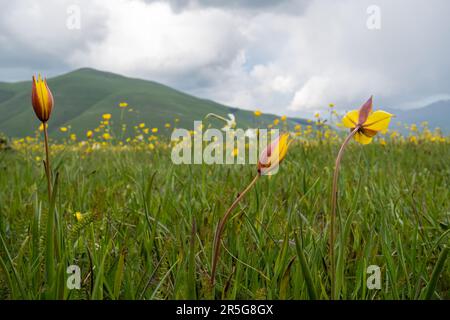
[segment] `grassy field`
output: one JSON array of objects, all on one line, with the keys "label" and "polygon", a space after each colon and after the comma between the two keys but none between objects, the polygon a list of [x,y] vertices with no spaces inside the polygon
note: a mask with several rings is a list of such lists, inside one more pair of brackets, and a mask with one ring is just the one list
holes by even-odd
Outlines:
[{"label": "grassy field", "polygon": [[[169,147],[160,144],[151,150],[142,148],[103,148],[89,152],[79,148],[55,147],[52,156],[54,173],[58,172],[54,230],[49,233],[49,209],[43,165],[38,157],[43,155],[41,146],[0,151],[0,299],[308,299],[315,295],[319,299],[330,298],[330,286],[328,246],[330,192],[334,161],[339,147],[339,142],[295,141],[277,175],[263,176],[236,209],[226,227],[215,287],[209,284],[213,239],[217,223],[235,197],[254,177],[257,169],[252,165],[172,165]],[[377,143],[365,146],[351,142],[342,162],[338,212],[339,230],[335,245],[337,264],[336,290],[341,299],[450,299],[450,265],[444,261],[440,271],[438,261],[449,244],[450,212],[450,146],[448,141],[439,143],[422,141]],[[366,285],[368,265],[378,265],[381,269],[382,289],[370,291]],[[81,290],[69,290],[66,285],[68,265],[79,265],[82,277]]]}]

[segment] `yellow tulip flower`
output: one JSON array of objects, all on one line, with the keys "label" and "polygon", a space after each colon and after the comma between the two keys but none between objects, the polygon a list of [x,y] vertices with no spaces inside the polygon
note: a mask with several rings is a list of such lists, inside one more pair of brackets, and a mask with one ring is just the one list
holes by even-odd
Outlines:
[{"label": "yellow tulip flower", "polygon": [[44,123],[48,121],[53,108],[54,102],[53,96],[47,84],[46,79],[42,79],[40,74],[37,80],[34,75],[32,78],[32,105],[35,113],[39,120]]},{"label": "yellow tulip flower", "polygon": [[287,153],[289,145],[292,140],[288,141],[289,136],[288,132],[278,137],[269,145],[264,149],[259,158],[258,165],[258,172],[261,176],[261,174],[269,174],[272,170],[278,166],[285,157]]},{"label": "yellow tulip flower", "polygon": [[385,111],[379,110],[372,112],[372,97],[358,110],[354,110],[347,113],[342,120],[342,124],[346,127],[351,129],[351,131],[358,129],[354,136],[355,140],[362,144],[369,144],[378,132],[385,133],[387,132],[390,121],[393,115]]}]

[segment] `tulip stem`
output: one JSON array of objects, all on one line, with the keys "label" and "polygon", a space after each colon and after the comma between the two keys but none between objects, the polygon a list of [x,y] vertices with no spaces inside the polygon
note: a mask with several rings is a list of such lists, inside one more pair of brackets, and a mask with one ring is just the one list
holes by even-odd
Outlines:
[{"label": "tulip stem", "polygon": [[215,282],[215,276],[217,264],[220,252],[220,243],[224,227],[227,221],[233,210],[242,199],[247,192],[252,188],[258,179],[260,175],[258,174],[246,188],[241,192],[228,209],[220,221],[217,227],[214,240],[213,249],[212,271],[211,274],[211,285],[213,286]]},{"label": "tulip stem", "polygon": [[331,210],[330,233],[329,241],[330,259],[331,287],[331,299],[334,300],[336,299],[335,286],[335,280],[336,276],[335,265],[334,246],[335,238],[335,231],[336,209],[337,203],[338,183],[340,164],[342,158],[344,153],[345,148],[353,136],[357,133],[361,126],[356,126],[350,133],[344,141],[339,151],[336,159],[333,180],[332,188],[331,205]]},{"label": "tulip stem", "polygon": [[49,202],[51,201],[52,188],[51,185],[51,174],[49,156],[49,148],[48,137],[47,126],[46,122],[43,123],[44,131],[44,141],[46,158],[45,165],[45,171],[47,179],[47,186]]}]

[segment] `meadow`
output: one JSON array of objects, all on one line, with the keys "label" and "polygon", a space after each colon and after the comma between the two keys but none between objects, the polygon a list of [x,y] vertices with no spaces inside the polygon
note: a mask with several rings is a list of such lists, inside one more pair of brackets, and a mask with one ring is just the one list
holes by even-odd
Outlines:
[{"label": "meadow", "polygon": [[[238,193],[254,178],[256,170],[255,165],[173,165],[170,156],[170,141],[149,132],[148,139],[119,142],[101,137],[99,142],[70,140],[51,143],[52,168],[56,179],[53,206],[48,204],[45,174],[42,162],[42,137],[17,139],[0,152],[0,299],[330,299],[330,283],[328,244],[331,183],[335,158],[343,137],[333,132],[327,135],[311,128],[296,135],[277,174],[261,177],[234,211],[225,229],[215,286],[210,283],[212,249],[216,225]],[[409,138],[395,134],[380,138],[366,147],[351,141],[342,162],[339,184],[338,215],[338,230],[336,238],[336,290],[338,299],[450,299],[450,266],[444,259],[448,251],[450,222],[450,138],[428,137],[413,133]],[[382,288],[369,290],[366,284],[370,264],[380,266]],[[66,286],[69,265],[78,265],[81,272],[81,288],[71,290]],[[49,217],[55,215],[53,232],[49,232]]]}]

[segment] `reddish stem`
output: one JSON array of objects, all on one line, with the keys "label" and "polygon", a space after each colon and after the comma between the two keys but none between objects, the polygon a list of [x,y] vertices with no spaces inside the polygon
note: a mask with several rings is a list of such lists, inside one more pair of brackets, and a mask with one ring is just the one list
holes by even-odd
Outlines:
[{"label": "reddish stem", "polygon": [[44,129],[44,137],[45,153],[46,157],[45,166],[45,170],[47,178],[47,184],[49,203],[51,200],[52,189],[51,184],[51,174],[49,156],[49,148],[48,137],[47,126],[46,122],[43,123]]},{"label": "reddish stem", "polygon": [[336,159],[333,180],[331,202],[331,211],[330,234],[329,242],[330,250],[330,255],[331,289],[331,299],[333,300],[336,298],[335,293],[335,260],[334,253],[335,231],[336,205],[337,205],[338,182],[340,165],[341,160],[346,146],[354,135],[357,133],[361,126],[356,126],[347,137],[344,141],[339,151]]},{"label": "reddish stem", "polygon": [[225,224],[227,221],[233,210],[242,199],[247,192],[251,189],[256,182],[260,175],[258,173],[252,181],[238,196],[232,204],[228,209],[220,221],[218,225],[216,230],[213,248],[214,249],[213,254],[212,266],[211,279],[211,285],[214,285],[215,281],[215,276],[217,264],[220,252],[220,242]]}]

